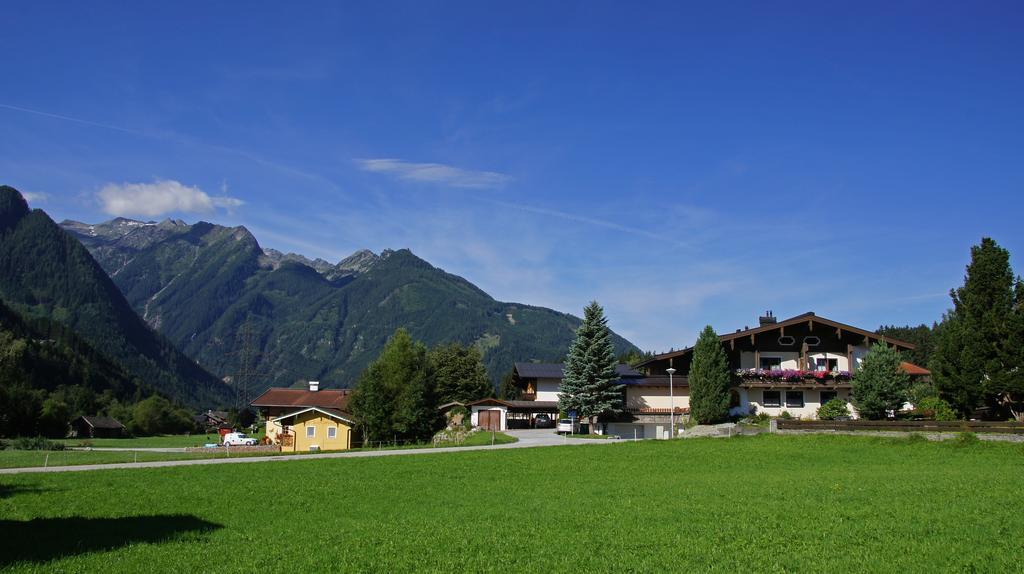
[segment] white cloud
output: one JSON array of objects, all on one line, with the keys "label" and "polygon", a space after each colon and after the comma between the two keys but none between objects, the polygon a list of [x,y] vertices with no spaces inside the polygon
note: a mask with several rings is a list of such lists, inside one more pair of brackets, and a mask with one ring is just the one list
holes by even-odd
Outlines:
[{"label": "white cloud", "polygon": [[394,159],[381,158],[383,159],[359,159],[354,161],[365,171],[388,174],[402,180],[433,183],[461,188],[480,189],[497,188],[511,181],[511,176],[496,172],[467,170],[443,164],[433,163],[417,163]]},{"label": "white cloud", "polygon": [[25,200],[31,203],[32,202],[39,203],[48,201],[50,197],[48,193],[32,192],[23,192],[22,194]]},{"label": "white cloud", "polygon": [[198,187],[185,185],[175,180],[158,180],[151,183],[137,183],[107,184],[98,192],[97,196],[102,205],[103,210],[108,214],[116,216],[137,216],[154,217],[174,212],[189,213],[208,213],[218,207],[229,209],[243,205],[243,200],[224,196],[212,197]]}]

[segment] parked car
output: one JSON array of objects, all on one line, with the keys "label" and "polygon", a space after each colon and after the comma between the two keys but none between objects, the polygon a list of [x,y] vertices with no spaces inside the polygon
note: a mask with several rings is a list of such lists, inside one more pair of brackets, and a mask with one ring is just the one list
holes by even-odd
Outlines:
[{"label": "parked car", "polygon": [[555,424],[552,418],[547,414],[541,413],[536,416],[534,420],[534,428],[554,428]]},{"label": "parked car", "polygon": [[573,434],[575,430],[573,420],[569,419],[559,419],[556,432],[560,434]]},{"label": "parked car", "polygon": [[250,437],[244,433],[234,432],[225,435],[222,443],[226,446],[254,446],[258,443],[257,439]]}]

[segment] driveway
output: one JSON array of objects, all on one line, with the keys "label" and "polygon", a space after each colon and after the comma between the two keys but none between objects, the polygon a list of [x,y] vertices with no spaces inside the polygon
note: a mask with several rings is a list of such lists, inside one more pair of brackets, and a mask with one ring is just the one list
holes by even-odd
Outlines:
[{"label": "driveway", "polygon": [[15,474],[57,472],[72,472],[113,469],[154,468],[219,464],[234,464],[347,458],[394,456],[405,456],[487,450],[495,450],[573,445],[618,443],[623,441],[594,439],[572,439],[556,435],[553,429],[510,430],[506,433],[519,439],[517,443],[464,447],[433,448],[344,452],[229,458],[204,459],[105,464],[0,469],[0,475]]}]

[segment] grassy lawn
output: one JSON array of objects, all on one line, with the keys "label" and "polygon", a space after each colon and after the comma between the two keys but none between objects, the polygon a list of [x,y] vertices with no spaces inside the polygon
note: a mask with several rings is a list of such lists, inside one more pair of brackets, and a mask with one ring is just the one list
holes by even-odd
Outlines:
[{"label": "grassy lawn", "polygon": [[1019,513],[1024,501],[1024,445],[1000,443],[958,444],[868,437],[763,435],[754,437],[608,443],[600,445],[441,453],[406,457],[366,458],[0,477],[0,567],[20,571],[461,571],[708,571],[901,572],[1020,571],[1024,529]]},{"label": "grassy lawn", "polygon": [[209,434],[173,435],[163,435],[147,437],[128,438],[66,439],[62,441],[65,445],[75,447],[83,445],[90,445],[94,447],[147,448],[155,448],[159,447],[170,448],[176,448],[202,446],[207,443],[220,443],[220,436],[216,433]]},{"label": "grassy lawn", "polygon": [[[170,453],[139,451],[124,452],[116,451],[78,451],[74,450],[54,451],[36,451],[2,450],[0,454],[0,468],[16,468],[71,465],[124,463],[195,459],[224,458],[228,456],[227,451],[195,453],[174,452]],[[231,452],[230,457],[275,455],[279,453],[245,453]]]}]

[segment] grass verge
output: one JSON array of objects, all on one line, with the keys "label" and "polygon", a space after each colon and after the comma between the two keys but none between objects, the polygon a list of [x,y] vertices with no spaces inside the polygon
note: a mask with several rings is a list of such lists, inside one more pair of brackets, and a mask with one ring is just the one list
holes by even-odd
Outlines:
[{"label": "grass verge", "polygon": [[[546,571],[554,564],[572,564],[574,570],[602,572],[715,571],[719,572],[1018,571],[1024,528],[1018,512],[1023,503],[1024,449],[1018,444],[959,441],[944,442],[847,436],[764,436],[680,441],[621,441],[603,447],[573,446],[260,464],[103,471],[49,475],[0,476],[0,571],[251,571],[271,569],[306,571]],[[510,532],[530,532],[529,546],[509,542]]]}]

